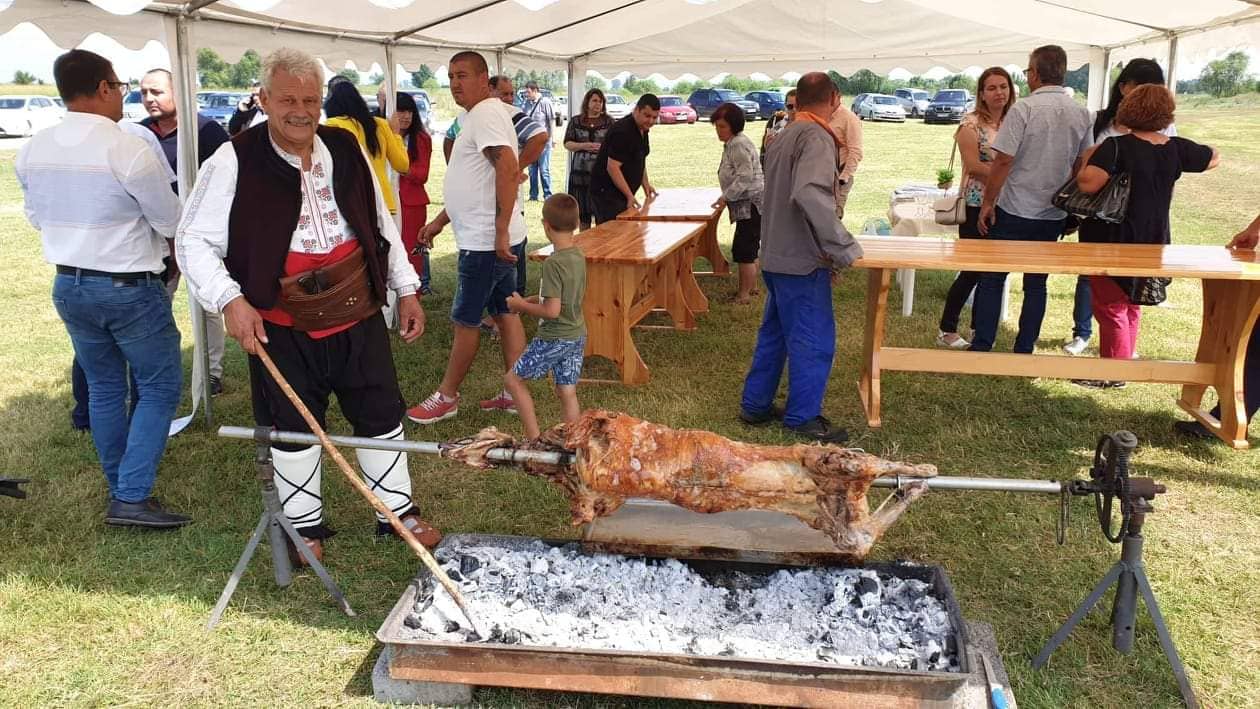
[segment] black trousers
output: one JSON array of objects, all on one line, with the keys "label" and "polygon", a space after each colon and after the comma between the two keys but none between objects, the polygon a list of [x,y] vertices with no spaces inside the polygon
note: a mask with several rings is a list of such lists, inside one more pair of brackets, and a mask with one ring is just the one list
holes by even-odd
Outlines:
[{"label": "black trousers", "polygon": [[[350,421],[355,436],[376,437],[390,433],[398,428],[406,407],[399,387],[384,316],[379,312],[344,331],[317,340],[295,329],[265,322],[268,354],[321,426],[325,427],[330,394],[336,394],[343,415]],[[256,356],[249,358],[253,410],[256,424],[288,431],[311,432],[304,420]],[[298,451],[309,446],[277,444],[279,450]]]},{"label": "black trousers", "polygon": [[591,192],[589,198],[593,209],[595,224],[601,224],[605,222],[614,220],[627,209],[628,204],[623,194],[615,190],[610,191]]},{"label": "black trousers", "polygon": [[[939,326],[940,330],[947,333],[958,333],[958,324],[962,310],[980,279],[980,272],[959,272],[948,292]],[[966,206],[966,221],[959,226],[959,238],[981,238],[978,228],[979,207]]]}]

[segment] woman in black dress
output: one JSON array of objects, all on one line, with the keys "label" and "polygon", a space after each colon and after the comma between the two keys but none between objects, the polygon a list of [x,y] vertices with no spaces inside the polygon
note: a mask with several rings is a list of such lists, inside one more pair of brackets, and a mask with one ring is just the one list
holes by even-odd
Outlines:
[{"label": "woman in black dress", "polygon": [[589,195],[590,173],[608,130],[614,122],[605,111],[606,102],[603,92],[596,87],[586,93],[582,101],[580,115],[571,120],[564,136],[564,147],[572,153],[569,169],[568,193],[576,199],[579,205],[581,230],[591,227],[594,212]]}]

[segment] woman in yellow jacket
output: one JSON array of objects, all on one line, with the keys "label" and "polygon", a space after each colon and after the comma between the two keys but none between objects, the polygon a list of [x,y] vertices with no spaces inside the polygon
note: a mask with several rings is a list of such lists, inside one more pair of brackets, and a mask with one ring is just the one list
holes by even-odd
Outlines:
[{"label": "woman in yellow jacket", "polygon": [[401,175],[409,172],[409,161],[406,147],[394,125],[385,119],[373,116],[364,100],[354,85],[347,80],[333,85],[325,103],[326,125],[344,129],[354,134],[368,156],[376,176],[386,204],[391,214],[397,214],[397,198],[391,186],[386,163]]}]

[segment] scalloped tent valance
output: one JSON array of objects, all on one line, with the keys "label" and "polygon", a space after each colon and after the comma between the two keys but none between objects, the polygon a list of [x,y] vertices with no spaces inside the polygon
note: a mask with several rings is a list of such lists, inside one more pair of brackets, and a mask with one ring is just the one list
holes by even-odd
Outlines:
[{"label": "scalloped tent valance", "polygon": [[1022,63],[1030,48],[1050,42],[1066,47],[1074,65],[1096,59],[1099,50],[1166,56],[1170,39],[1178,37],[1180,57],[1194,57],[1220,45],[1260,44],[1260,5],[1248,0],[809,0],[158,0],[0,0],[0,32],[24,21],[36,24],[61,46],[75,46],[90,32],[103,32],[130,48],[170,37],[162,19],[185,14],[191,18],[191,40],[233,61],[248,48],[262,49],[282,43],[300,47],[336,66],[348,60],[365,67],[383,59],[382,45],[390,44],[395,61],[412,70],[421,63],[442,64],[455,49],[474,48],[502,57],[506,66],[559,67],[578,57],[587,68],[611,75],[626,69],[641,74],[787,72],[826,68],[848,73],[864,67],[880,72],[900,67],[917,73],[939,65],[958,70],[972,65]]}]

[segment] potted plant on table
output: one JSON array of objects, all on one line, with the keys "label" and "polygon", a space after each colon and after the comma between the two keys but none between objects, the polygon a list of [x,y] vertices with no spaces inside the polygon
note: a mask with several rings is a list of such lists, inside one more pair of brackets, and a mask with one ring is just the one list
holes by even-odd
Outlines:
[{"label": "potted plant on table", "polygon": [[945,190],[949,190],[952,186],[955,175],[953,170],[949,168],[938,169],[937,175],[938,181],[938,188]]}]

